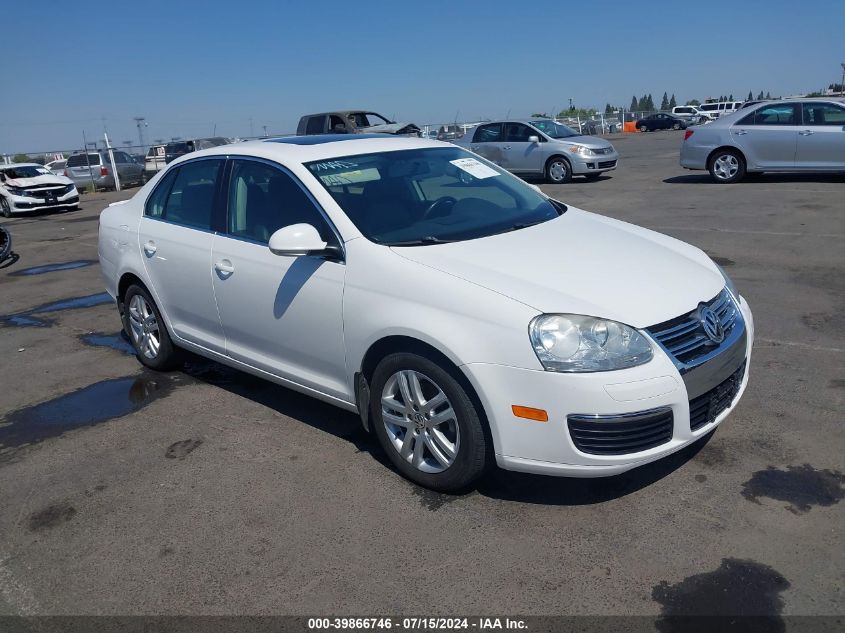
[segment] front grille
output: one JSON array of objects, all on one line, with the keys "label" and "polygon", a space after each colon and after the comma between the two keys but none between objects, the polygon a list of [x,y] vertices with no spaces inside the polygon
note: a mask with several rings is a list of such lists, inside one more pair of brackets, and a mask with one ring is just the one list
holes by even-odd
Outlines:
[{"label": "front grille", "polygon": [[613,160],[611,161],[607,161],[599,162],[598,164],[598,168],[608,168],[615,167],[617,161]]},{"label": "front grille", "polygon": [[663,444],[671,440],[673,433],[673,413],[671,408],[661,408],[637,413],[609,416],[569,415],[567,421],[570,435],[577,449],[584,453],[602,455],[619,455],[640,452]]},{"label": "front grille", "polygon": [[[711,351],[715,345],[705,333],[703,325],[698,315],[700,310],[696,309],[690,313],[648,328],[649,334],[656,340],[677,360],[685,364],[693,361]],[[715,298],[705,304],[716,313],[720,321],[726,339],[737,322],[738,309],[727,289],[723,289]]]},{"label": "front grille", "polygon": [[693,431],[713,422],[718,416],[731,405],[739,390],[743,379],[746,365],[745,360],[737,371],[724,381],[709,391],[690,401],[690,427]]},{"label": "front grille", "polygon": [[613,152],[613,148],[601,148],[597,149],[593,149],[592,152],[597,155],[603,155],[610,154]]}]

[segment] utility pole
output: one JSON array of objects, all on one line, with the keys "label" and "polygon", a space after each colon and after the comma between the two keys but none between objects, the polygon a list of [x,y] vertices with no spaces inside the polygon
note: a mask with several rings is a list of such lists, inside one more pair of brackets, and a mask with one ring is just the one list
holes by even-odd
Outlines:
[{"label": "utility pole", "polygon": [[115,162],[113,149],[109,141],[107,133],[104,132],[104,136],[105,146],[107,150],[111,165],[114,180],[115,190],[119,192],[121,190],[119,177]]},{"label": "utility pole", "polygon": [[134,117],[138,131],[139,141],[141,154],[146,154],[146,151],[143,134],[143,127],[146,127],[145,117]]}]

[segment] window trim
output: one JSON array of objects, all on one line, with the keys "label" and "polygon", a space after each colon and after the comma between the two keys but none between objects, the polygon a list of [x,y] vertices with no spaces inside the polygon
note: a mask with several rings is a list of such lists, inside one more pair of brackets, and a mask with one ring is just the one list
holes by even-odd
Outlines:
[{"label": "window trim", "polygon": [[[220,208],[221,204],[220,199],[222,181],[226,175],[227,155],[213,155],[194,158],[170,165],[162,174],[161,178],[144,201],[143,213],[142,218],[165,223],[175,226],[207,233],[216,234],[220,233]],[[215,160],[220,162],[213,195],[210,228],[203,228],[172,221],[166,218],[166,203],[178,176],[178,172],[185,165],[206,161]],[[162,187],[164,182],[171,172],[176,172],[165,197],[165,207],[161,217],[155,217],[147,213],[147,209],[154,194]],[[225,214],[223,219],[225,223]]]},{"label": "window trim", "polygon": [[346,254],[345,243],[336,226],[322,206],[304,183],[286,166],[266,158],[253,156],[234,154],[225,155],[226,163],[223,174],[223,186],[219,192],[222,202],[222,229],[219,233],[220,237],[237,240],[267,248],[269,243],[242,236],[234,235],[229,232],[229,197],[231,185],[231,178],[235,160],[245,160],[264,164],[279,171],[289,177],[301,189],[323,219],[336,239],[336,244],[340,249],[342,254],[340,258],[331,258],[332,261],[338,261],[345,264],[346,260]]}]

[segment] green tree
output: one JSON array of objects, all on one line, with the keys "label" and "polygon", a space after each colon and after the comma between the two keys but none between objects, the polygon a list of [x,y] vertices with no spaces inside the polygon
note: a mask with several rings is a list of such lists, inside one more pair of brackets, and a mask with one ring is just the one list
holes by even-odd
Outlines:
[{"label": "green tree", "polygon": [[604,109],[605,114],[610,114],[614,111],[613,110],[612,106],[608,103],[606,103],[605,111]]},{"label": "green tree", "polygon": [[691,99],[693,100],[688,100],[685,105],[692,106],[697,106],[702,105],[700,101],[696,99]]},{"label": "green tree", "polygon": [[752,90],[751,92],[750,90],[746,99],[747,101],[751,101],[754,99]]},{"label": "green tree", "polygon": [[651,94],[649,94],[647,98],[647,110],[652,111],[656,108],[655,107],[653,99]]},{"label": "green tree", "polygon": [[629,108],[630,111],[634,111],[638,110],[638,102],[636,96],[633,96],[632,99],[631,104]]},{"label": "green tree", "polygon": [[767,100],[772,98],[770,93],[768,92],[767,91],[765,99],[767,99]]},{"label": "green tree", "polygon": [[550,118],[549,114],[543,113],[532,113],[531,116],[533,118]]},{"label": "green tree", "polygon": [[734,98],[732,94],[730,94],[727,100],[728,101],[734,101]]},{"label": "green tree", "polygon": [[664,94],[662,98],[660,109],[662,111],[666,111],[670,109],[668,95],[665,91]]},{"label": "green tree", "polygon": [[757,100],[762,100],[765,98],[763,93],[761,90],[757,96]]},{"label": "green tree", "polygon": [[669,102],[669,109],[673,109],[677,106],[677,102],[674,93],[673,93]]},{"label": "green tree", "polygon": [[11,159],[15,163],[26,163],[31,162],[29,156],[25,154],[17,154]]}]

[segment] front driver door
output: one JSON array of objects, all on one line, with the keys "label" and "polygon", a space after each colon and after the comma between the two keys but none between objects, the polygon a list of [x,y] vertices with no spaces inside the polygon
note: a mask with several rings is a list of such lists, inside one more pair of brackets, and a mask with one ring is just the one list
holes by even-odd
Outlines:
[{"label": "front driver door", "polygon": [[215,158],[190,161],[169,170],[160,181],[146,203],[144,216],[139,223],[139,247],[147,274],[152,284],[151,290],[158,305],[170,321],[172,332],[176,337],[219,353],[225,353],[223,333],[216,307],[210,270],[211,252],[214,235],[216,193],[223,160]]},{"label": "front driver door", "polygon": [[518,122],[510,122],[505,124],[505,141],[503,147],[503,161],[502,166],[512,172],[543,172],[545,165],[541,153],[541,143],[529,143],[528,138],[532,136],[540,138],[540,134],[526,125]]},{"label": "front driver door", "polygon": [[845,106],[823,102],[806,102],[802,104],[803,116],[803,124],[798,132],[797,167],[803,169],[840,170],[845,168]]},{"label": "front driver door", "polygon": [[279,228],[292,224],[305,223],[313,225],[325,240],[340,245],[340,241],[311,197],[292,175],[278,166],[261,160],[239,158],[231,161],[228,180],[226,232],[215,237],[210,265],[218,308],[225,333],[227,354],[232,358],[269,373],[344,400],[350,400],[347,384],[343,334],[342,301],[346,267],[344,263],[316,256],[291,257],[274,255],[268,248],[269,237]]}]

